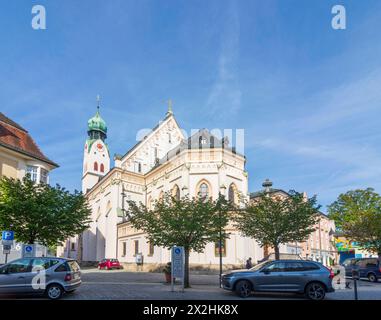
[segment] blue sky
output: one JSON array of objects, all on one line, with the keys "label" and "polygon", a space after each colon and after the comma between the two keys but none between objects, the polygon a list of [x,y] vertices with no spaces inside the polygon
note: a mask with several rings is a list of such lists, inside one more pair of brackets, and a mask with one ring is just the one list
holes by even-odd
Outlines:
[{"label": "blue sky", "polygon": [[[46,155],[61,165],[51,175],[51,182],[60,184],[70,189],[80,189],[83,145],[86,137],[86,122],[96,111],[96,94],[102,95],[102,115],[107,122],[109,131],[108,143],[112,154],[125,152],[133,145],[138,130],[156,125],[166,112],[166,99],[172,98],[175,115],[181,126],[188,131],[193,128],[245,128],[245,149],[250,191],[258,191],[264,178],[270,178],[278,189],[305,191],[310,195],[317,194],[319,202],[324,206],[332,202],[341,193],[350,189],[372,187],[381,192],[381,45],[379,33],[381,29],[381,2],[376,0],[357,1],[289,0],[243,1],[223,0],[143,0],[135,1],[119,0],[11,1],[2,1],[0,9],[1,28],[0,91],[1,111],[28,129]],[[47,29],[38,31],[31,29],[31,9],[34,4],[43,4],[47,12]],[[347,30],[331,29],[331,7],[336,4],[344,4],[347,14]]]}]

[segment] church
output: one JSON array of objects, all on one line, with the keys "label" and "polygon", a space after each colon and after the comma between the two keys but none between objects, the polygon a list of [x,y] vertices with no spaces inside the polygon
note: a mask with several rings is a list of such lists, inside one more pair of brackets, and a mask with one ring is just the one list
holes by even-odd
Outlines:
[{"label": "church", "polygon": [[[90,228],[82,234],[82,240],[79,248],[78,239],[68,239],[66,244],[59,250],[61,255],[77,258],[78,249],[80,249],[83,262],[94,262],[106,258],[118,258],[120,262],[127,264],[135,264],[137,255],[143,256],[144,265],[160,265],[170,261],[170,254],[168,249],[155,246],[148,242],[144,234],[130,227],[124,217],[128,200],[140,202],[149,207],[166,192],[170,192],[177,197],[187,195],[194,197],[200,194],[217,199],[219,192],[237,203],[248,196],[248,174],[245,170],[245,157],[230,146],[228,138],[215,136],[205,129],[199,130],[188,138],[180,127],[169,104],[168,110],[164,117],[154,128],[123,155],[114,155],[115,166],[111,168],[110,150],[107,144],[107,126],[100,114],[99,105],[95,116],[88,120],[88,135],[84,144],[83,159],[82,190],[86,197],[92,212]],[[228,227],[230,235],[223,246],[224,264],[242,265],[249,256],[255,261],[263,258],[263,250],[253,239],[242,237],[233,227]],[[218,244],[209,243],[203,253],[191,252],[190,263],[196,265],[217,265],[219,261]]]},{"label": "church", "polygon": [[[58,255],[80,259],[85,263],[92,263],[107,258],[116,258],[127,267],[136,266],[137,258],[142,259],[147,270],[153,269],[170,261],[170,253],[168,249],[156,246],[148,241],[144,233],[133,228],[125,218],[129,200],[142,203],[149,208],[168,191],[178,198],[186,195],[193,197],[200,195],[217,199],[220,193],[240,207],[244,201],[251,198],[248,188],[248,173],[245,169],[246,158],[230,145],[228,137],[217,136],[206,129],[198,130],[187,138],[177,121],[170,105],[163,119],[139,141],[123,155],[114,155],[114,165],[111,169],[110,151],[107,142],[107,123],[101,118],[99,106],[96,114],[88,122],[87,138],[84,144],[83,157],[82,190],[86,197],[91,210],[91,226],[80,236],[81,242],[76,238],[69,239],[58,251]],[[229,235],[222,245],[223,265],[233,267],[241,267],[250,256],[255,263],[269,254],[254,239],[242,236],[231,224],[225,228]],[[218,243],[208,243],[202,253],[190,252],[190,265],[214,268],[219,265],[219,250]],[[299,254],[298,245],[292,244],[289,249],[287,245],[281,246],[281,252]]]}]

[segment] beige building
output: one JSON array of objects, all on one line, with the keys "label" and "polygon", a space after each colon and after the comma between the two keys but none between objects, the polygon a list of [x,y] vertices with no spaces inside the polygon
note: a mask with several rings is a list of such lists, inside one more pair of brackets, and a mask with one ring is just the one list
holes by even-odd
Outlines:
[{"label": "beige building", "polygon": [[[0,178],[4,176],[9,178],[20,179],[24,178],[26,174],[29,174],[31,179],[37,183],[49,183],[49,172],[58,166],[58,165],[45,156],[27,131],[17,123],[7,117],[2,113],[0,113]],[[22,253],[13,248],[7,260],[10,261],[20,257]],[[4,263],[4,256],[1,250],[0,255],[0,263]],[[37,250],[46,250],[42,246],[37,246]]]},{"label": "beige building", "polygon": [[49,183],[49,172],[58,166],[58,165],[46,157],[39,148],[27,131],[19,125],[0,112],[0,177],[4,176],[17,179],[21,179],[28,173],[30,174],[32,181]]}]

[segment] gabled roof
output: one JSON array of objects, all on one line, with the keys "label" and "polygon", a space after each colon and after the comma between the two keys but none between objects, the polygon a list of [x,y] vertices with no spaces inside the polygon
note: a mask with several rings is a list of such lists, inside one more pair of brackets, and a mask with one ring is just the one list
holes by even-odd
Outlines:
[{"label": "gabled roof", "polygon": [[[156,125],[147,136],[147,137],[151,135],[166,121],[167,121],[171,116],[179,129],[180,129],[180,127],[177,122],[175,117],[174,117],[173,113],[167,113],[165,118]],[[143,138],[143,139],[139,141],[130,149],[126,152],[123,156],[117,155],[120,159],[120,160],[124,160],[136,150],[142,143],[146,141],[147,138]]]},{"label": "gabled roof", "polygon": [[11,150],[21,153],[25,155],[52,165],[54,167],[58,167],[58,164],[52,161],[44,155],[35,142],[26,130],[18,124],[0,112],[0,145]]}]

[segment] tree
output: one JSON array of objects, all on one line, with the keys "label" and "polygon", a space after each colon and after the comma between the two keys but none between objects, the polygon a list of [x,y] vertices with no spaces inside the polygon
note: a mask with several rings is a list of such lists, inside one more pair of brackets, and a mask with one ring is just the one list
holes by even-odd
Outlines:
[{"label": "tree", "polygon": [[[136,229],[141,230],[147,234],[147,239],[155,245],[164,247],[169,249],[175,246],[183,246],[185,257],[185,277],[184,281],[185,287],[189,287],[189,251],[202,252],[207,243],[219,241],[220,228],[223,229],[228,223],[228,216],[231,205],[221,196],[215,201],[203,198],[190,198],[187,196],[177,199],[168,193],[160,200],[155,202],[154,208],[150,209],[140,203],[139,205],[132,201],[128,201],[129,207],[127,217],[129,221]],[[222,237],[226,238],[227,234],[223,232]]]},{"label": "tree", "polygon": [[52,246],[60,244],[68,238],[76,235],[88,228],[90,221],[90,211],[86,204],[86,200],[82,194],[76,191],[73,194],[58,185],[55,187],[45,184],[37,184],[31,181],[29,177],[25,177],[22,181],[4,177],[0,181],[0,228],[14,230],[16,240],[22,242],[32,244],[37,241],[42,244],[48,246]]},{"label": "tree", "polygon": [[275,251],[275,259],[279,260],[280,256],[279,249],[279,245],[291,242],[298,242],[305,241],[309,234],[315,230],[315,226],[319,219],[319,207],[316,203],[316,196],[305,200],[302,194],[291,190],[288,197],[282,198],[265,193],[259,196],[256,200],[246,204],[245,208],[236,212],[234,219],[236,227],[241,231],[243,235],[254,238],[261,246],[272,246]]},{"label": "tree", "polygon": [[381,196],[375,192],[371,187],[364,190],[358,189],[353,191],[349,191],[344,194],[340,194],[337,200],[328,206],[329,217],[334,220],[337,228],[345,236],[351,240],[356,241],[360,246],[369,251],[377,254],[381,258]]}]

